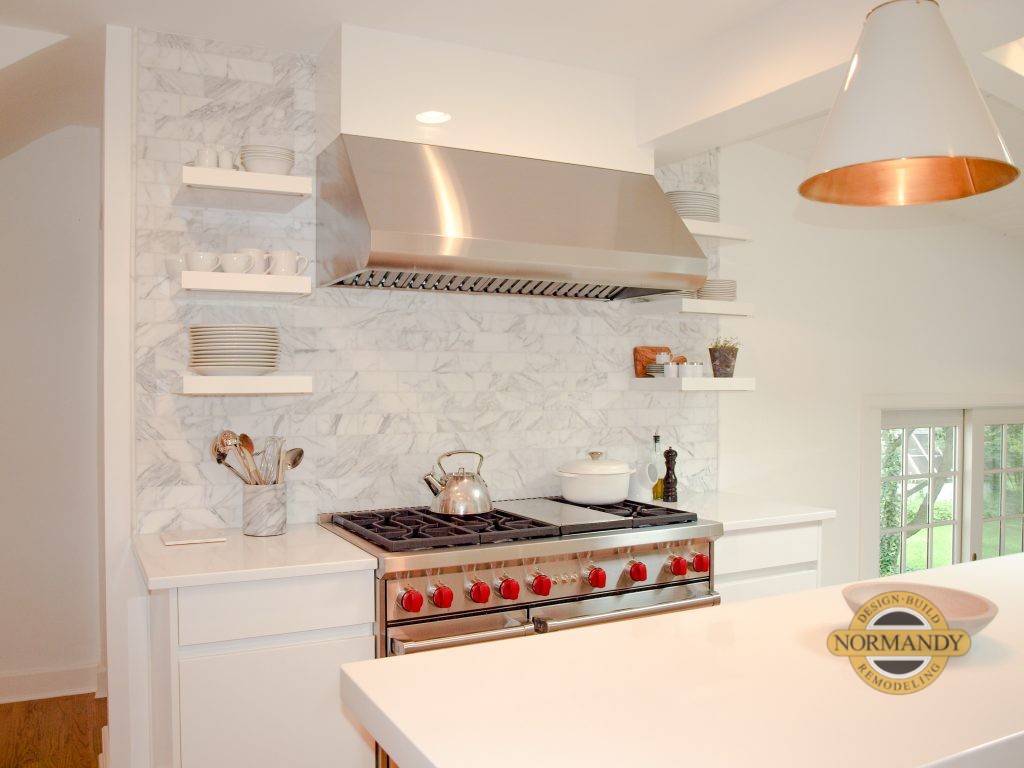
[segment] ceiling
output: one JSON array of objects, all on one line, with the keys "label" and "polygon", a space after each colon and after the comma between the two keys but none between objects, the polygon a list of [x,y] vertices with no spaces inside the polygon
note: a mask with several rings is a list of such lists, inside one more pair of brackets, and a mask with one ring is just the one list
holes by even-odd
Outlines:
[{"label": "ceiling", "polygon": [[[250,0],[4,0],[0,9],[0,24],[79,37],[112,23],[282,50],[317,53],[339,24],[356,25],[445,41],[629,77],[637,81],[637,143],[653,148],[662,164],[711,147],[750,139],[805,160],[816,140],[822,120],[839,86],[865,12],[882,0],[636,0],[521,0],[516,4],[469,0],[303,0],[255,4]],[[1024,3],[1019,0],[942,0],[942,9],[1018,161],[1024,160],[1024,77],[1014,65],[1024,61]],[[950,204],[949,213],[1024,239],[1024,180],[1007,189]],[[45,55],[36,55],[30,65],[41,72],[53,71]],[[0,89],[4,75],[12,79],[16,64],[0,70]]]},{"label": "ceiling", "polygon": [[616,0],[526,0],[513,3],[483,2],[476,0],[294,0],[284,3],[254,3],[248,0],[38,0],[5,0],[0,11],[0,24],[72,35],[110,23],[307,53],[317,53],[337,25],[344,23],[409,34],[623,75],[639,76],[663,59],[771,10],[784,0],[640,0],[631,4]]}]

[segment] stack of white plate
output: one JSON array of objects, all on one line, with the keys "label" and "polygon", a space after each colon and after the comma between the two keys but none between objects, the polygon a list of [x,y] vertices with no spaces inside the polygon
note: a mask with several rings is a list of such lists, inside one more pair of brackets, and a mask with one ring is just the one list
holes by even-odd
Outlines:
[{"label": "stack of white plate", "polygon": [[279,332],[276,327],[253,325],[198,325],[190,327],[190,355],[189,368],[203,375],[263,375],[277,370],[280,350]]},{"label": "stack of white plate", "polygon": [[241,146],[240,155],[240,161],[245,170],[252,172],[257,172],[288,175],[294,166],[295,154],[292,149],[267,145],[250,144]]},{"label": "stack of white plate", "polygon": [[651,363],[646,366],[646,372],[648,376],[657,377],[664,375],[664,364]]},{"label": "stack of white plate", "polygon": [[719,197],[717,193],[698,191],[670,191],[665,193],[679,217],[718,222],[720,213]]},{"label": "stack of white plate", "polygon": [[736,291],[736,281],[723,279],[708,279],[705,284],[698,292],[698,298],[702,299],[722,301],[735,301],[737,296]]}]

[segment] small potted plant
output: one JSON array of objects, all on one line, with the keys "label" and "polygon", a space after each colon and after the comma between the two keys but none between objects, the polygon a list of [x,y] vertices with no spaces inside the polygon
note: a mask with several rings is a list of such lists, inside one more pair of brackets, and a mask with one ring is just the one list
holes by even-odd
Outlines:
[{"label": "small potted plant", "polygon": [[715,339],[709,349],[714,378],[729,378],[733,377],[736,360],[739,348],[739,342],[733,338],[720,338]]}]

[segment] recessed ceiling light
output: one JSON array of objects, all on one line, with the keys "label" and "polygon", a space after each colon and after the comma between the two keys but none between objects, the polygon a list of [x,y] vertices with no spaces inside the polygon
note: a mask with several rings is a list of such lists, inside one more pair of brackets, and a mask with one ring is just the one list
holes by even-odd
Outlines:
[{"label": "recessed ceiling light", "polygon": [[451,114],[442,111],[432,110],[417,113],[416,118],[418,122],[432,125],[446,123],[452,119]]}]

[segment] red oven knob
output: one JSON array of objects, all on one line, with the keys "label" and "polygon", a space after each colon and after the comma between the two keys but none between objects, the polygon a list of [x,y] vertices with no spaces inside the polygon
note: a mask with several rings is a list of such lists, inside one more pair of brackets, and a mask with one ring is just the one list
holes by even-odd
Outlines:
[{"label": "red oven knob", "polygon": [[692,566],[694,571],[699,572],[708,572],[710,567],[710,558],[707,554],[697,553],[692,556]]},{"label": "red oven knob", "polygon": [[635,582],[645,581],[647,578],[647,569],[644,563],[637,561],[631,561],[628,565],[628,571],[630,579]]},{"label": "red oven knob", "polygon": [[520,585],[518,581],[512,578],[503,578],[499,585],[499,593],[502,598],[508,600],[514,600],[518,599],[520,592]]},{"label": "red oven knob", "polygon": [[431,599],[434,605],[439,608],[446,609],[451,607],[454,599],[454,592],[450,587],[443,585],[437,585],[431,595]]},{"label": "red oven knob", "polygon": [[537,574],[533,579],[531,583],[531,588],[533,592],[540,596],[547,596],[550,594],[552,586],[552,581],[548,576],[541,574]]},{"label": "red oven knob", "polygon": [[594,566],[589,569],[587,576],[588,583],[594,588],[605,588],[607,581],[607,575],[605,569]]},{"label": "red oven knob", "polygon": [[478,581],[473,583],[469,590],[469,596],[472,601],[476,603],[486,603],[490,598],[491,590],[488,584],[481,581]]},{"label": "red oven knob", "polygon": [[683,576],[687,574],[688,568],[686,559],[683,557],[675,556],[670,558],[669,564],[672,574],[676,576]]},{"label": "red oven knob", "polygon": [[424,601],[423,595],[417,589],[409,588],[402,592],[399,597],[399,604],[406,611],[414,613],[418,612],[422,609]]}]

